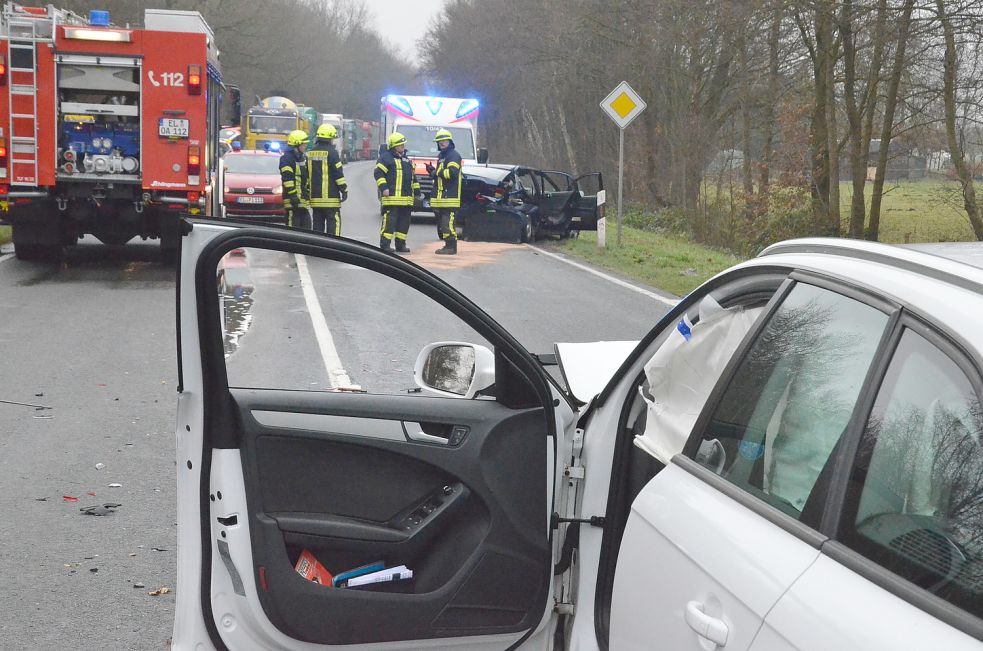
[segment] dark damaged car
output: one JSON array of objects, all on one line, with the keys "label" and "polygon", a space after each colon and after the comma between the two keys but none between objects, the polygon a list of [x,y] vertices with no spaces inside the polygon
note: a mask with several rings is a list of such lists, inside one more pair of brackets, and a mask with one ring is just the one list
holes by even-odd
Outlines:
[{"label": "dark damaged car", "polygon": [[463,239],[515,242],[528,242],[544,237],[568,237],[582,230],[597,230],[597,222],[603,216],[605,196],[601,172],[596,172],[575,177],[567,172],[541,170],[517,165],[494,164],[486,165],[466,164],[463,168],[462,204],[459,218]]}]

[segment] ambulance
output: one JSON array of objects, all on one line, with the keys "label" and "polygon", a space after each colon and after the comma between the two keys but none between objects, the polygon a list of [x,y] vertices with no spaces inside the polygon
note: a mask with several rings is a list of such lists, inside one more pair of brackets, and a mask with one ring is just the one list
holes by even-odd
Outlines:
[{"label": "ambulance", "polygon": [[180,214],[218,214],[209,201],[222,195],[212,191],[219,152],[220,104],[223,89],[214,34],[198,12],[146,9],[143,28],[113,26],[107,12],[94,10],[86,17],[50,6],[30,7],[8,2],[0,18],[0,209],[0,219],[12,225],[16,256],[22,259],[53,258],[88,233],[109,245],[121,245],[135,237],[159,239],[163,258],[172,258],[180,242]]},{"label": "ambulance", "polygon": [[429,211],[433,182],[426,169],[427,163],[435,164],[437,152],[434,136],[439,129],[447,129],[452,133],[455,146],[465,163],[487,163],[487,150],[477,148],[477,121],[481,106],[477,99],[426,96],[390,95],[381,98],[381,116],[379,132],[380,148],[385,147],[386,137],[396,130],[407,138],[407,154],[413,162],[415,175],[421,186],[423,200],[414,207],[418,211]]}]

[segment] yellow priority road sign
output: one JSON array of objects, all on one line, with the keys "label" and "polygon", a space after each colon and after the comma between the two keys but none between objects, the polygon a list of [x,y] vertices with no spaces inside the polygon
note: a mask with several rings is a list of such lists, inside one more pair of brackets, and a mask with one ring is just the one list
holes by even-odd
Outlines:
[{"label": "yellow priority road sign", "polygon": [[622,130],[646,108],[647,104],[641,98],[631,87],[627,82],[623,81],[600,103],[601,107]]}]

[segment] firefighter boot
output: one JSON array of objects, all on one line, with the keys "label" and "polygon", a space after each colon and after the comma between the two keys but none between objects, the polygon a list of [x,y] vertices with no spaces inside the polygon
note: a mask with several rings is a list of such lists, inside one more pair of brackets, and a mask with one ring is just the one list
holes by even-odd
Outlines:
[{"label": "firefighter boot", "polygon": [[406,241],[401,239],[397,239],[395,246],[395,253],[410,253],[410,249],[406,246]]},{"label": "firefighter boot", "polygon": [[391,251],[391,241],[384,237],[380,237],[380,249],[384,251]]},{"label": "firefighter boot", "polygon": [[442,248],[435,251],[436,254],[445,255],[453,255],[457,254],[457,240],[455,239],[449,238],[444,242],[444,246]]}]

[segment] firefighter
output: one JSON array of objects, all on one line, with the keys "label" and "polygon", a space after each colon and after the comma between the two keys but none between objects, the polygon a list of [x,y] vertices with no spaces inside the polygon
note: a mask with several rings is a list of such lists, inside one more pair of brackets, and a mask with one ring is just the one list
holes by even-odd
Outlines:
[{"label": "firefighter", "polygon": [[435,209],[438,220],[438,235],[445,242],[442,248],[437,250],[436,254],[453,255],[457,253],[457,236],[455,222],[461,203],[462,177],[461,171],[462,157],[456,150],[450,130],[440,129],[436,134],[434,139],[439,150],[437,166],[427,165],[427,169],[435,179],[435,186],[430,205]]},{"label": "firefighter", "polygon": [[395,132],[388,135],[385,149],[381,150],[374,174],[381,195],[382,213],[382,224],[380,242],[380,249],[389,251],[394,238],[395,240],[395,251],[399,253],[409,253],[406,243],[415,196],[421,187],[415,178],[412,163],[405,155],[406,139],[402,134]]},{"label": "firefighter", "polygon": [[307,133],[301,130],[294,130],[289,133],[287,139],[288,149],[281,155],[279,164],[283,189],[283,195],[287,216],[287,225],[296,228],[310,228],[309,198],[309,185],[307,177],[307,166],[305,154],[306,146],[309,140]]},{"label": "firefighter", "polygon": [[337,130],[332,124],[323,124],[317,128],[315,146],[307,152],[307,170],[310,189],[309,193],[312,212],[313,230],[320,233],[326,233],[336,237],[341,235],[341,203],[347,199],[348,191],[342,163],[332,141],[337,137]]}]

